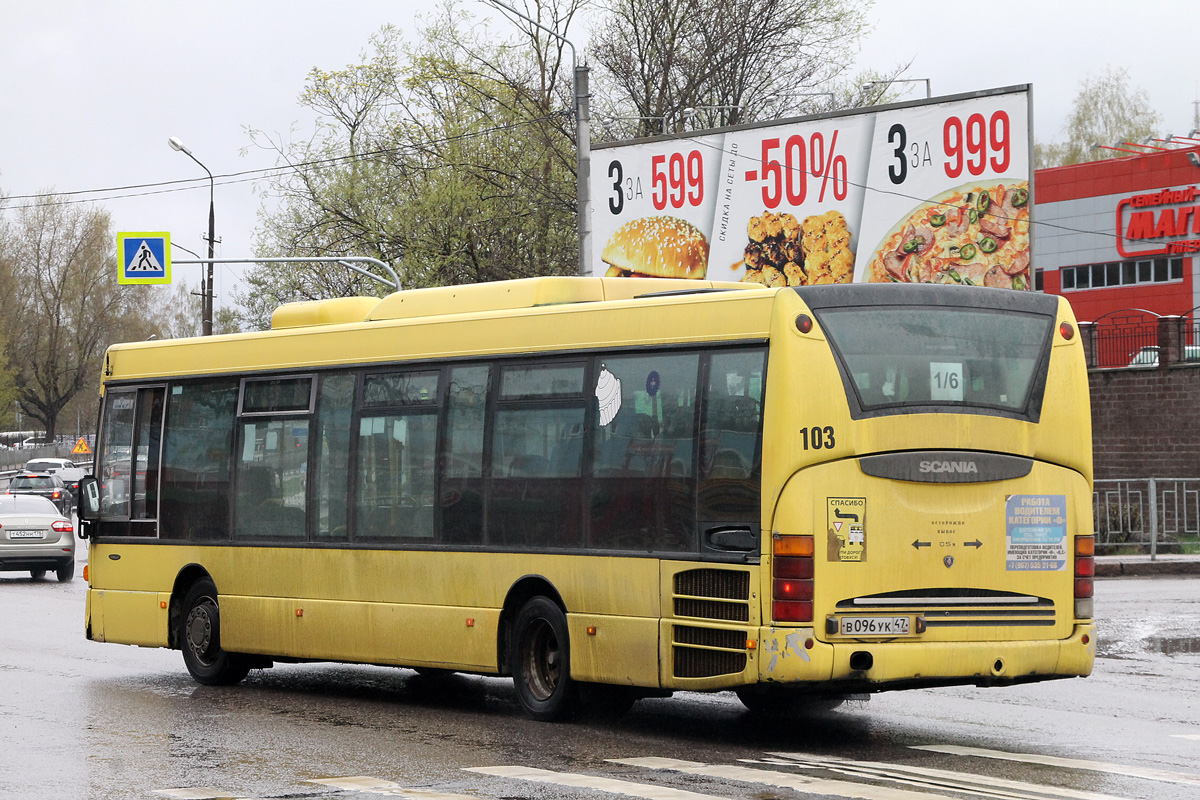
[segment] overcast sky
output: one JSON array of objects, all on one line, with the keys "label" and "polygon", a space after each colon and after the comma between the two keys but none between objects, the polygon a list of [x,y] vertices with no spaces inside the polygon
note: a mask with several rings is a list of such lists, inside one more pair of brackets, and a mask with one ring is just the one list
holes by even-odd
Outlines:
[{"label": "overcast sky", "polygon": [[[117,0],[0,0],[0,193],[11,196],[10,207],[30,202],[22,197],[50,189],[66,193],[197,178],[187,189],[138,196],[112,191],[83,195],[110,210],[116,231],[170,231],[174,242],[202,254],[210,194],[206,175],[192,160],[168,147],[167,138],[177,135],[216,176],[275,166],[273,154],[250,146],[249,127],[278,137],[311,132],[312,121],[295,102],[310,68],[336,69],[357,62],[371,34],[388,22],[412,34],[421,4],[412,0],[325,2],[314,0]],[[1082,80],[1111,66],[1127,67],[1133,85],[1145,89],[1163,120],[1163,131],[1186,135],[1193,126],[1194,102],[1200,98],[1200,66],[1177,31],[1193,31],[1200,22],[1200,1],[1160,0],[1143,6],[1106,0],[1008,0],[1004,4],[879,0],[869,13],[876,29],[864,40],[859,65],[883,69],[912,60],[907,77],[931,80],[934,96],[1026,83],[1034,86],[1034,137],[1041,142],[1063,139],[1066,114]],[[218,178],[215,206],[219,256],[251,256],[259,207],[271,201],[255,195],[256,183]],[[217,306],[226,305],[239,267],[217,269]],[[180,265],[175,272],[195,279],[200,267]],[[924,96],[922,83],[909,85],[906,99]],[[587,32],[570,34],[582,46]],[[482,3],[464,4],[484,14]],[[175,259],[191,257],[176,248]]]}]

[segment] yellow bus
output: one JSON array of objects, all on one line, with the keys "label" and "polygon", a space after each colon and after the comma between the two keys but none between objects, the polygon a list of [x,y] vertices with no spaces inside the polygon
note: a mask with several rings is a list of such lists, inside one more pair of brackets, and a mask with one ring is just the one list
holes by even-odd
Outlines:
[{"label": "yellow bus", "polygon": [[564,717],[591,691],[616,704],[679,690],[734,690],[750,709],[795,709],[882,690],[955,684],[1000,685],[1089,674],[1093,661],[1090,413],[1084,355],[1068,303],[1042,294],[967,287],[849,285],[783,289],[651,279],[563,277],[426,289],[281,306],[267,332],[115,345],[106,353],[95,474],[82,485],[83,534],[89,538],[86,636],[95,641],[180,649],[190,674],[202,684],[231,684],[277,662],[335,661],[512,677],[523,712],[539,720]]}]

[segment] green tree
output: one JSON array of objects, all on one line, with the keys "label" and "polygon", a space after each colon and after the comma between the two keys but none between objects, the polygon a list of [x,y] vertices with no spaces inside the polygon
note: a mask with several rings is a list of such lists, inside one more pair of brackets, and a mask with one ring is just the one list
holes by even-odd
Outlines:
[{"label": "green tree", "polygon": [[[372,53],[361,64],[334,71],[312,70],[299,101],[320,115],[320,126],[309,140],[291,144],[255,133],[256,143],[276,151],[288,168],[270,189],[282,202],[262,217],[259,256],[369,255],[394,265],[405,288],[574,272],[576,251],[573,121],[565,112],[562,51],[540,41],[535,48],[505,46],[447,2],[422,29],[418,43],[405,45],[395,30],[387,27],[371,39]],[[339,266],[261,264],[248,271],[241,299],[250,327],[265,327],[271,310],[283,301],[386,292],[385,288]]]},{"label": "green tree", "polygon": [[6,299],[6,313],[0,317],[0,333],[5,338],[4,353],[13,372],[18,403],[25,416],[41,423],[49,437],[54,437],[61,411],[86,388],[97,388],[105,349],[114,341],[143,339],[152,332],[145,287],[118,285],[111,224],[108,213],[98,208],[63,204],[48,191],[38,204],[20,208],[0,220],[0,291]]},{"label": "green tree", "polygon": [[1161,116],[1152,108],[1146,91],[1128,86],[1128,71],[1123,68],[1111,67],[1099,76],[1090,76],[1083,81],[1067,120],[1065,142],[1035,144],[1035,167],[1040,168],[1122,157],[1129,154],[1094,146],[1103,145],[1120,147],[1122,142],[1138,143],[1153,135],[1161,123]]}]

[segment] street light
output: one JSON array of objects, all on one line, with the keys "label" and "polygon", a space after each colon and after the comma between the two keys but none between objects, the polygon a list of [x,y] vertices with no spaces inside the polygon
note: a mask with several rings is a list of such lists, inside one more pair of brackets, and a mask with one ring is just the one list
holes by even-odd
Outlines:
[{"label": "street light", "polygon": [[728,110],[736,112],[742,107],[740,105],[723,104],[719,105],[703,105],[692,107],[687,107],[682,110],[682,119],[684,123],[690,122],[696,119],[699,115],[701,111],[724,111]]},{"label": "street light", "polygon": [[210,179],[210,201],[208,231],[208,250],[207,277],[202,273],[201,291],[202,295],[202,335],[207,336],[212,335],[213,305],[213,266],[215,231],[214,201],[215,193],[215,181],[211,172],[204,164],[197,159],[178,137],[170,137],[168,141],[169,146],[176,151],[183,152],[204,169]]},{"label": "street light", "polygon": [[888,87],[895,83],[924,83],[926,88],[926,97],[931,98],[931,81],[927,78],[919,79],[898,79],[878,81],[870,81],[862,86],[863,91],[869,91],[873,86],[881,85]]},{"label": "street light", "polygon": [[589,102],[589,67],[578,64],[575,45],[560,33],[540,23],[508,4],[499,0],[485,0],[483,1],[508,11],[565,43],[571,49],[574,88],[574,109],[577,126],[577,208],[579,237],[578,264],[578,275],[587,276],[591,274],[591,213],[590,190],[590,125]]}]

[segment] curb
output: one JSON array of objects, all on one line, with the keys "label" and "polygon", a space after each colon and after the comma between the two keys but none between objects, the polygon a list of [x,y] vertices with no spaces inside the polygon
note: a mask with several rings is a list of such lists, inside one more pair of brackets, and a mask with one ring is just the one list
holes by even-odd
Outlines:
[{"label": "curb", "polygon": [[1096,559],[1095,576],[1099,578],[1112,577],[1157,576],[1200,576],[1200,559],[1163,559],[1152,561],[1147,557],[1137,558],[1128,558],[1114,557],[1106,560]]}]

